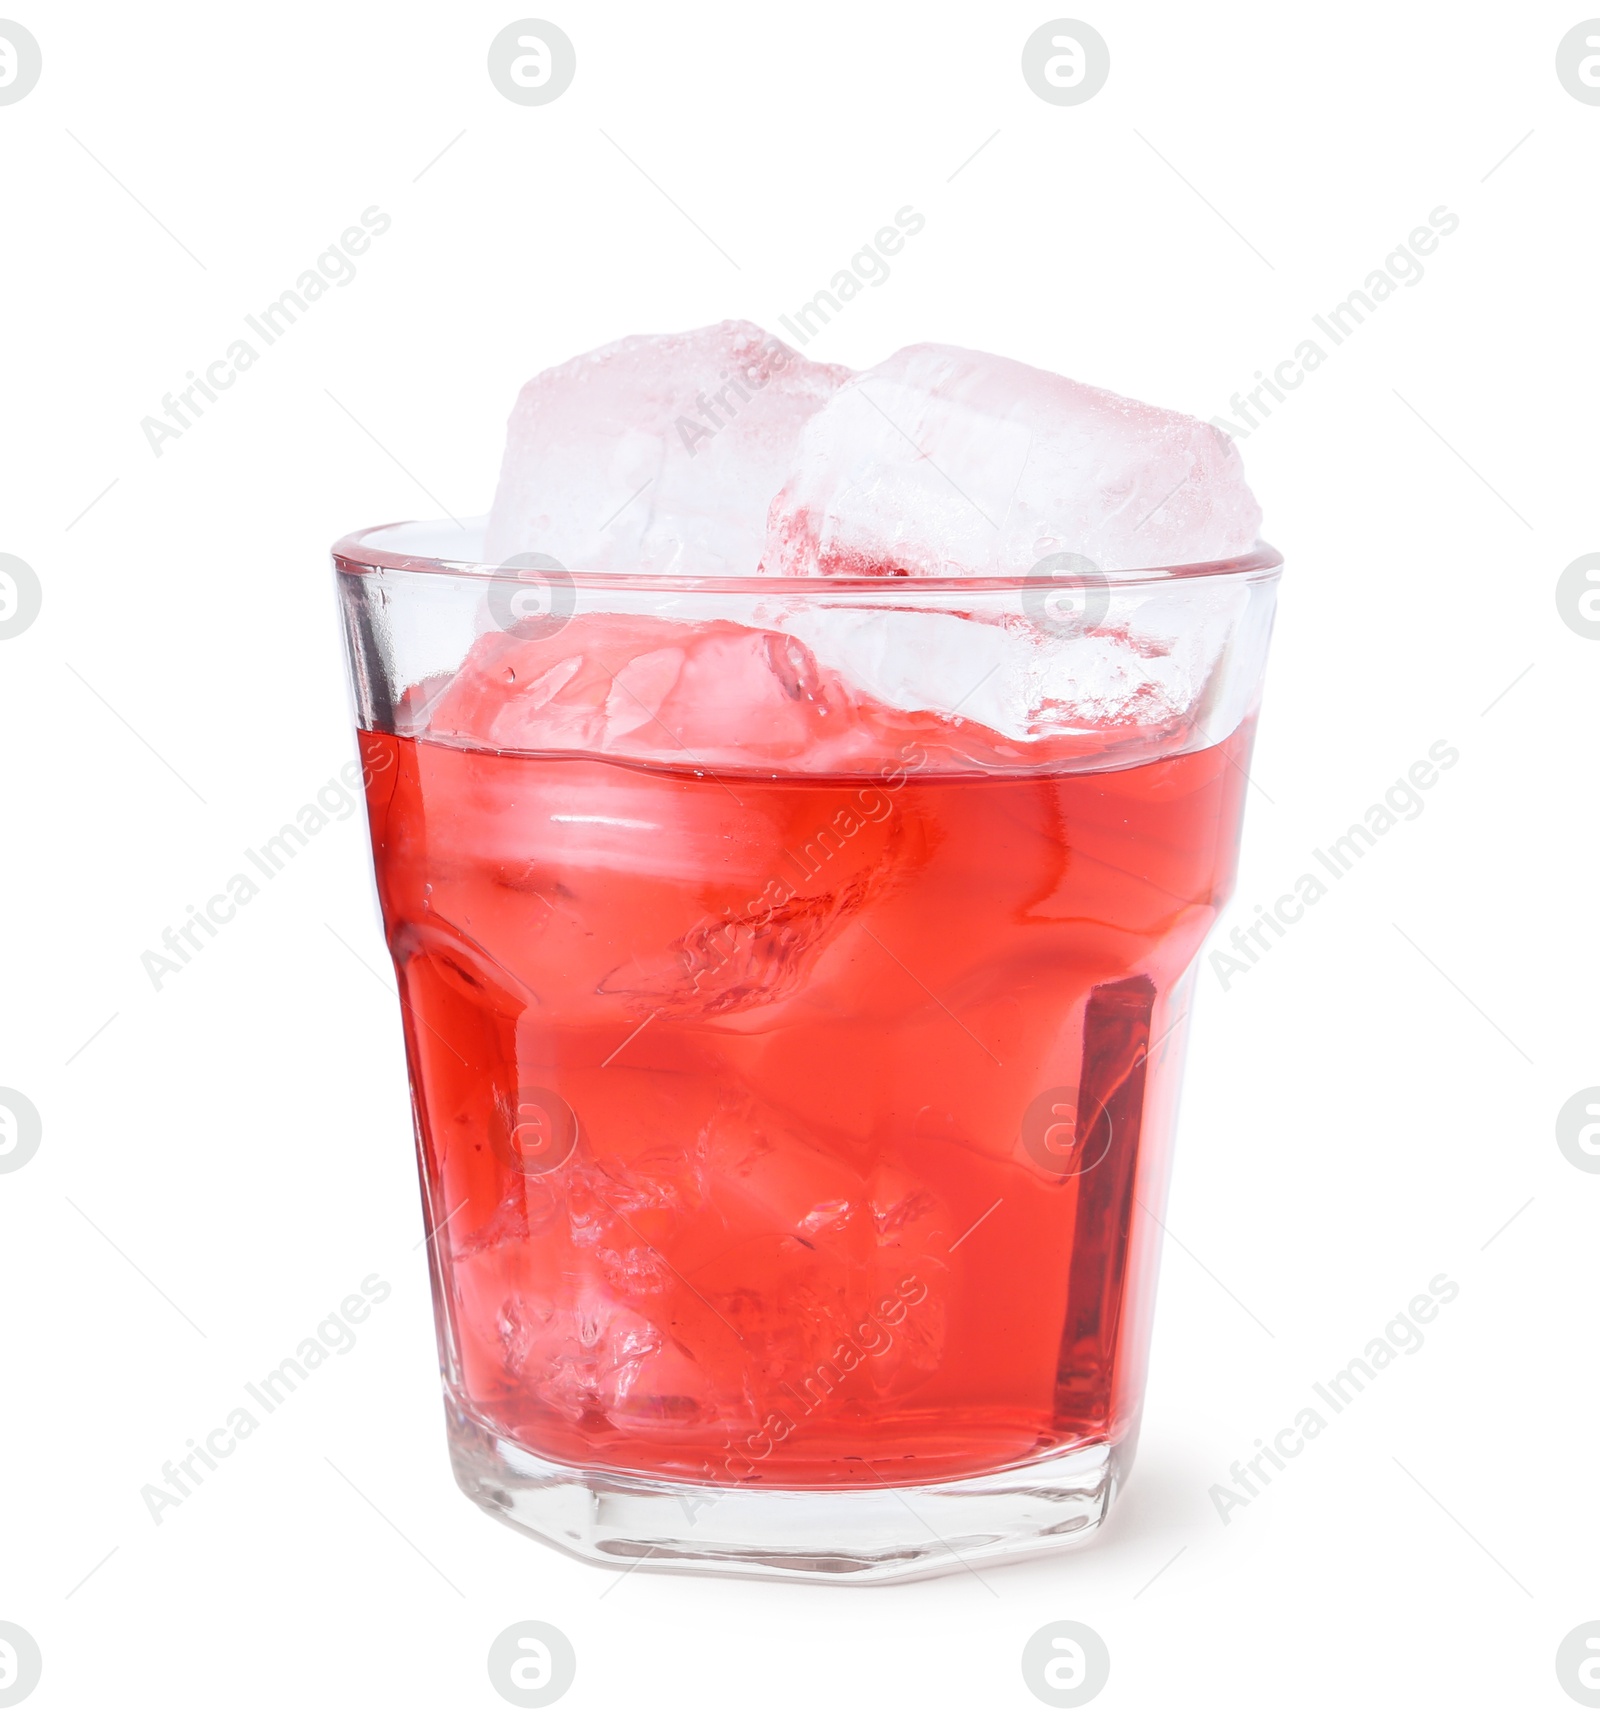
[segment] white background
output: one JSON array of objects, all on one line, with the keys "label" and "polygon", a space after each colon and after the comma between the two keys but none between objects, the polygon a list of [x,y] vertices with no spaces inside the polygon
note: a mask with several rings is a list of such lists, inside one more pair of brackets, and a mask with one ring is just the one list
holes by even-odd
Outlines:
[{"label": "white background", "polygon": [[[45,1678],[18,1721],[503,1722],[484,1653],[511,1620],[553,1620],[578,1648],[578,1683],[551,1716],[581,1722],[1034,1722],[1050,1716],[1021,1683],[1021,1646],[1048,1619],[1087,1621],[1113,1653],[1092,1721],[1564,1723],[1580,1716],[1554,1679],[1559,1639],[1600,1610],[1594,1571],[1594,1234],[1600,1183],[1560,1157],[1552,1126],[1563,1101],[1594,1082],[1592,689],[1599,648],[1562,624],[1554,580],[1595,542],[1594,190],[1600,115],[1562,90],[1554,49],[1583,12],[1535,1],[1513,8],[1082,3],[1112,51],[1110,82],[1083,107],[1049,107],[1021,79],[1021,43],[1056,11],[1017,4],[606,5],[548,0],[578,50],[576,82],[550,107],[512,106],[485,75],[488,40],[521,11],[478,3],[141,7],[6,0],[44,48],[39,87],[0,113],[4,334],[0,546],[39,572],[43,613],[1,649],[7,942],[0,1079],[38,1104],[43,1150],[0,1184],[6,1423],[0,1609],[42,1645]],[[1438,738],[1462,753],[1416,820],[1400,824],[1248,975],[1199,989],[1141,1458],[1101,1540],[1055,1560],[876,1591],[607,1574],[568,1560],[486,1519],[454,1489],[445,1458],[400,1037],[358,820],[334,825],[157,994],[139,958],[350,760],[352,739],[325,547],[358,525],[487,508],[509,403],[532,372],[620,334],[793,311],[907,202],[928,226],[808,351],[858,366],[925,338],[989,349],[1202,416],[1220,414],[1442,203],[1460,229],[1241,449],[1287,567],[1233,918],[1281,892]],[[294,1399],[158,1528],[139,1492],[371,1272],[395,1293]],[[1462,1294],[1321,1440],[1225,1527],[1207,1493],[1439,1272]],[[374,203],[393,228],[200,422],[154,457],[139,425]]]}]

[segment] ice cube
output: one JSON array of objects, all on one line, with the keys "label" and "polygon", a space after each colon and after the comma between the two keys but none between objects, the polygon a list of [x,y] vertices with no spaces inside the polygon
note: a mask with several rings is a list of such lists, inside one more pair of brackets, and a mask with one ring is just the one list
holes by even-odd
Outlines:
[{"label": "ice cube", "polygon": [[557,633],[528,640],[497,631],[480,637],[430,715],[430,734],[505,749],[598,752],[614,756],[698,763],[707,755],[724,765],[746,761],[771,764],[843,754],[861,721],[851,692],[818,666],[802,644],[782,632],[748,629],[727,621],[680,621],[616,614],[583,614],[572,619]]},{"label": "ice cube", "polygon": [[754,573],[761,555],[769,502],[791,468],[796,440],[805,423],[851,374],[843,367],[813,363],[748,321],[728,321],[684,334],[628,337],[541,373],[523,387],[511,416],[502,470],[487,532],[486,556],[497,564],[534,550],[575,571],[739,576]]},{"label": "ice cube", "polygon": [[555,1305],[523,1289],[513,1289],[495,1314],[493,1322],[502,1366],[512,1382],[575,1422],[624,1401],[645,1365],[663,1350],[665,1342],[659,1331],[626,1301],[618,1300],[606,1284],[579,1275]]},{"label": "ice cube", "polygon": [[1104,570],[1131,570],[1224,559],[1248,552],[1257,538],[1261,512],[1245,483],[1236,447],[1220,431],[1191,417],[1149,406],[1002,358],[925,343],[907,348],[850,380],[804,426],[793,471],[772,504],[763,570],[790,575],[1023,576],[1054,555],[1075,554]]},{"label": "ice cube", "polygon": [[1211,585],[1174,601],[1145,585],[1113,586],[1105,598],[1107,617],[1091,630],[1059,636],[1016,614],[986,617],[935,610],[853,608],[843,604],[796,609],[784,620],[790,633],[850,689],[888,709],[968,720],[1021,744],[1076,735],[1108,735],[1115,729],[1171,729],[1191,717],[1249,597],[1242,580]]}]

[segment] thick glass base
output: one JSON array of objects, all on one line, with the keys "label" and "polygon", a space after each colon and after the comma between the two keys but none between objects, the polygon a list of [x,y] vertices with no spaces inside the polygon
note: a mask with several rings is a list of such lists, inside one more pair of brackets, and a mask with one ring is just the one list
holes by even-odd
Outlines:
[{"label": "thick glass base", "polygon": [[882,1489],[806,1490],[722,1488],[586,1470],[543,1460],[477,1421],[447,1394],[450,1448],[455,1475],[463,1491],[490,1514],[583,1561],[621,1569],[855,1583],[895,1582],[1048,1553],[1086,1541],[1101,1526],[1131,1459],[1131,1445],[1092,1445],[977,1478]]}]

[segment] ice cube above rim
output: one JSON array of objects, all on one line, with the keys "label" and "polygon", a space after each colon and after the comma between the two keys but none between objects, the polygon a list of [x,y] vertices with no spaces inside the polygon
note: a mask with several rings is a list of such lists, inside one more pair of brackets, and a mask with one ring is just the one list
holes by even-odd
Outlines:
[{"label": "ice cube above rim", "polygon": [[510,417],[501,474],[485,537],[485,558],[495,565],[535,553],[572,571],[745,577],[755,571],[762,555],[769,502],[790,472],[802,426],[851,375],[846,367],[815,363],[746,320],[726,322],[676,335],[627,337],[540,373],[523,387]]},{"label": "ice cube above rim", "polygon": [[1232,559],[1256,545],[1262,517],[1231,439],[1205,421],[1144,404],[1006,359],[942,345],[924,344],[902,349],[883,363],[852,377],[802,429],[793,469],[772,504],[762,572],[787,576],[1021,577],[1055,567],[1137,570]]}]

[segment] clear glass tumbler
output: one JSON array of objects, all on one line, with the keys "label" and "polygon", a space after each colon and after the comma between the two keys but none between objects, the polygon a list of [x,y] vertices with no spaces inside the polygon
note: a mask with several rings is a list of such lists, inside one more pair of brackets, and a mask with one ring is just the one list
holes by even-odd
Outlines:
[{"label": "clear glass tumbler", "polygon": [[1201,943],[1230,889],[1280,559],[1268,547],[1226,564],[1109,574],[1069,559],[1025,579],[811,581],[571,574],[534,552],[494,568],[481,562],[481,526],[398,524],[350,537],[334,548],[364,762],[378,890],[401,993],[452,1459],[461,1487],[487,1511],[579,1557],[622,1566],[876,1581],[1048,1550],[1092,1535],[1128,1469],[1137,1434],[1190,982]]}]

